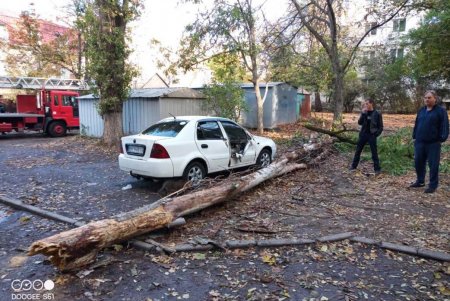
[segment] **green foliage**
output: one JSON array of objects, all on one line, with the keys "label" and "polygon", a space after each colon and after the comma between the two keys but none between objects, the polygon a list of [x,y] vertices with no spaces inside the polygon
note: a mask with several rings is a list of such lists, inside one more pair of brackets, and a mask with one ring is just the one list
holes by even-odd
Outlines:
[{"label": "green foliage", "polygon": [[239,84],[234,83],[230,82],[220,83],[214,83],[204,87],[204,91],[203,91],[206,98],[204,103],[206,111],[212,111],[214,115],[228,118],[237,121],[239,120],[241,112],[247,110],[246,103],[244,99],[244,91]]},{"label": "green foliage", "polygon": [[399,59],[393,60],[387,53],[386,49],[381,49],[381,51],[377,52],[374,57],[364,59],[362,63],[365,72],[365,80],[364,91],[366,96],[375,100],[378,107],[384,110],[399,113],[410,113],[416,110],[411,101],[408,91],[412,88],[413,84],[410,67],[406,59]]},{"label": "green foliage", "polygon": [[261,12],[261,6],[253,5],[253,1],[240,1],[214,0],[211,7],[200,12],[196,21],[185,28],[185,36],[180,43],[180,47],[178,51],[179,59],[176,64],[180,68],[186,71],[191,69],[219,54],[228,54],[226,53],[238,54],[243,66],[251,73],[251,81],[254,85],[255,93],[257,101],[258,132],[263,133],[263,98],[261,97],[258,84],[265,70],[268,60],[267,49],[263,39],[266,34],[264,26],[266,20],[264,16]]},{"label": "green foliage", "polygon": [[[256,22],[254,18],[256,13],[250,2],[241,5],[235,1],[231,2],[222,0],[215,0],[213,7],[200,13],[196,21],[185,27],[185,36],[180,42],[180,48],[178,52],[179,58],[177,62],[177,66],[186,71],[191,69],[209,58],[221,53],[238,53],[241,60],[250,56],[258,56],[260,50],[257,46],[256,36],[253,36],[249,33],[256,30],[255,26]],[[247,69],[256,68],[258,66],[246,65]]]},{"label": "green foliage", "polygon": [[[399,175],[405,173],[413,168],[413,156],[412,133],[411,128],[403,128],[392,135],[379,137],[378,140],[378,152],[382,169],[386,172],[393,175]],[[355,146],[347,143],[336,143],[336,147],[339,151],[351,154],[353,154],[355,150]],[[371,161],[371,156],[370,149],[367,144],[361,157],[361,161]],[[358,134],[355,133],[352,135],[356,141]]]},{"label": "green foliage", "polygon": [[213,112],[214,115],[229,118],[238,122],[241,112],[247,110],[247,106],[244,98],[245,92],[240,86],[240,83],[245,79],[245,69],[241,64],[238,55],[232,53],[230,54],[221,54],[214,57],[210,60],[208,64],[213,73],[212,84],[205,86],[204,91],[203,91],[206,98],[204,104],[204,109]]},{"label": "green foliage", "polygon": [[220,83],[223,82],[234,82],[239,83],[248,81],[246,74],[246,70],[242,64],[237,53],[223,53],[215,56],[208,61],[208,67],[212,70],[213,74],[213,80]]},{"label": "green foliage", "polygon": [[129,92],[130,84],[133,78],[137,73],[136,69],[126,61],[131,52],[127,43],[131,37],[126,27],[128,23],[137,17],[140,5],[140,1],[125,1],[113,0],[107,1],[95,0],[93,1],[86,1],[84,9],[84,17],[78,21],[78,25],[83,32],[86,40],[86,45],[87,69],[90,77],[95,83],[97,93],[100,97],[98,108],[101,115],[122,111],[122,102],[127,99]]},{"label": "green foliage", "polygon": [[444,80],[449,82],[450,76],[450,37],[449,33],[450,23],[450,4],[448,0],[435,0],[428,4],[431,8],[425,17],[424,21],[420,27],[410,32],[408,36],[408,43],[412,48],[411,55],[413,62],[413,66],[417,77],[423,77],[435,80]]},{"label": "green foliage", "polygon": [[[400,175],[405,173],[413,168],[413,163],[414,153],[412,139],[412,128],[403,128],[392,135],[381,137],[378,144],[378,150],[381,164],[383,169],[387,172],[393,175]],[[366,154],[366,159],[369,160],[370,156]]]},{"label": "green foliage", "polygon": [[441,155],[440,172],[450,174],[450,145],[448,144],[444,145],[442,145],[441,151]]},{"label": "green foliage", "polygon": [[345,74],[344,81],[344,102],[343,104],[344,108],[344,112],[349,113],[353,111],[355,104],[356,98],[362,93],[364,88],[362,83],[358,76],[357,72],[353,67]]},{"label": "green foliage", "polygon": [[[378,152],[382,169],[386,172],[392,175],[402,175],[409,171],[414,169],[414,147],[412,137],[412,128],[402,128],[391,135],[379,137],[377,142]],[[446,159],[450,157],[450,145],[442,145],[441,154],[440,172],[450,174],[450,160]],[[352,156],[355,150],[355,146],[347,143],[343,143],[339,142],[334,145],[341,152],[351,154]],[[367,144],[361,157],[361,161],[371,161],[371,154],[369,146]],[[357,133],[352,133],[351,136],[356,140],[358,135]]]},{"label": "green foliage", "polygon": [[317,45],[312,47],[308,52],[300,52],[294,51],[290,45],[279,47],[275,53],[271,62],[270,68],[274,81],[279,81],[286,82],[298,87],[303,87],[309,90],[314,91],[330,92],[332,84],[333,75],[330,61],[324,49]]}]

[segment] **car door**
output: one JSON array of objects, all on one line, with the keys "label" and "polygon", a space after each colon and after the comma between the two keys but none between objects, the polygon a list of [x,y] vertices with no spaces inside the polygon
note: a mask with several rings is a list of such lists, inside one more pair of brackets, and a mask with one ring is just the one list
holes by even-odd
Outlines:
[{"label": "car door", "polygon": [[247,166],[255,163],[256,157],[256,146],[254,141],[251,136],[247,134],[247,133],[242,127],[235,123],[230,121],[219,121],[224,129],[227,136],[230,147],[231,152],[231,156],[230,167]]},{"label": "car door", "polygon": [[196,143],[199,150],[208,162],[209,168],[208,172],[212,172],[229,169],[230,153],[228,142],[224,137],[223,133],[217,121],[211,120],[207,121],[200,121],[197,123],[196,138]]}]

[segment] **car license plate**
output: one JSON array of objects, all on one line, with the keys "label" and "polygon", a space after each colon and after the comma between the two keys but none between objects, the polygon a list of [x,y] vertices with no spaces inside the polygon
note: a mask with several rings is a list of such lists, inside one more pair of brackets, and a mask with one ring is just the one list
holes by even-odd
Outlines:
[{"label": "car license plate", "polygon": [[133,155],[143,156],[145,151],[145,148],[143,146],[135,145],[127,145],[127,153]]}]

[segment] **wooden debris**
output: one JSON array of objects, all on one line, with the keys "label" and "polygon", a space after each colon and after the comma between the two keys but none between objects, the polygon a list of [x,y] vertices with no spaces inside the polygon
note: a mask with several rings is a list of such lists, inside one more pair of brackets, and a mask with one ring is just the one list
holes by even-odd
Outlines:
[{"label": "wooden debris", "polygon": [[206,189],[171,198],[165,198],[146,206],[110,218],[89,223],[80,227],[51,236],[32,243],[29,250],[29,255],[42,254],[48,256],[50,261],[61,270],[75,270],[93,262],[99,251],[111,245],[166,226],[178,218],[198,211],[210,206],[229,200],[253,188],[267,180],[295,170],[307,168],[306,163],[299,163],[297,159],[307,157],[313,159],[313,154],[320,156],[324,149],[323,145],[316,145],[311,147],[287,154],[267,167],[242,177],[227,179],[220,184]]}]

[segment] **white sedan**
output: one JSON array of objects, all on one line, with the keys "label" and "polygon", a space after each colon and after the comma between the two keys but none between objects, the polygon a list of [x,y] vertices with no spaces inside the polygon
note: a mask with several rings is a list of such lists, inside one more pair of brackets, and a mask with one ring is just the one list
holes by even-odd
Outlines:
[{"label": "white sedan", "polygon": [[181,177],[188,181],[197,182],[208,174],[232,169],[245,166],[256,165],[260,167],[266,167],[272,162],[276,153],[276,144],[270,139],[253,135],[234,122],[226,118],[198,116],[180,116],[163,119],[137,135],[128,136],[121,138],[122,152],[119,156],[119,163],[120,169],[128,172],[133,176],[139,178],[168,179]]}]

